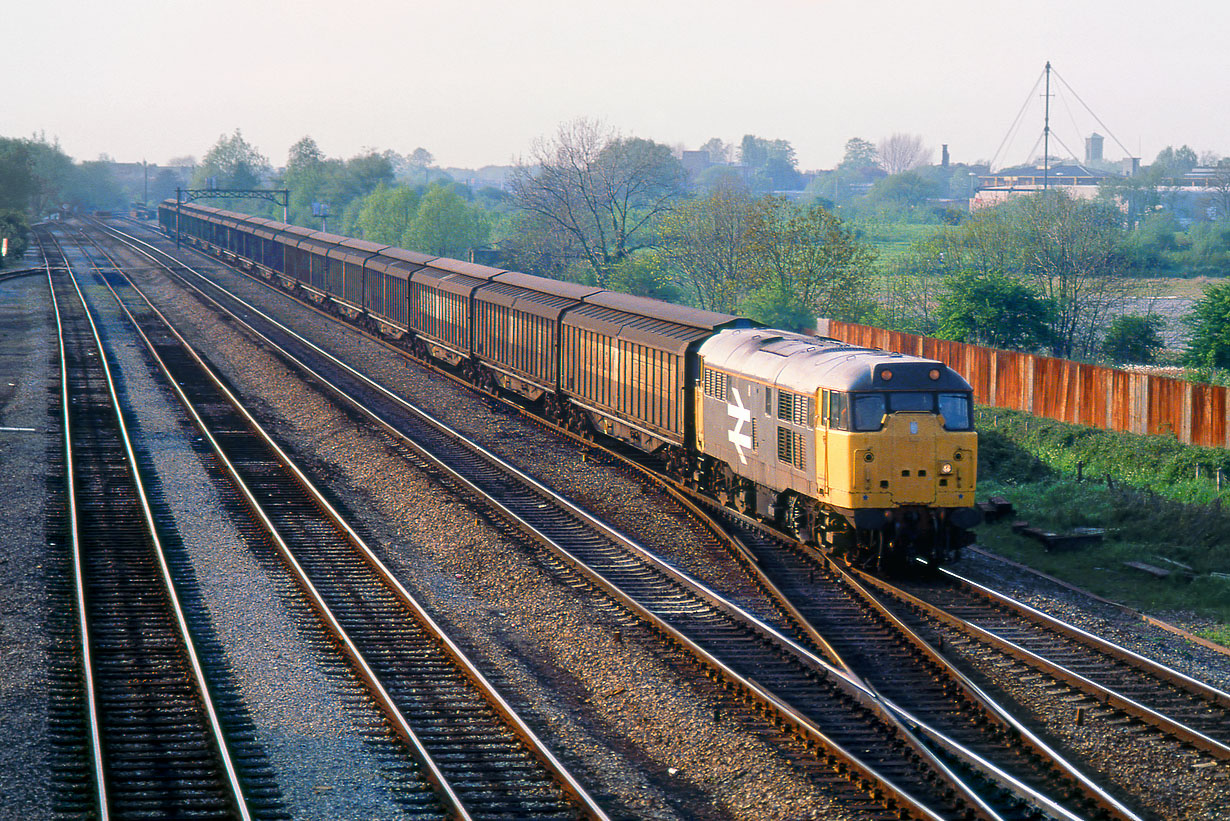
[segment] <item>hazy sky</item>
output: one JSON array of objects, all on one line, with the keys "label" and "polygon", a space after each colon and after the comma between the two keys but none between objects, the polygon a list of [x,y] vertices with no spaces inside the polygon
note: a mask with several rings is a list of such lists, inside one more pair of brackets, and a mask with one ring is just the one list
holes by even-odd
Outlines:
[{"label": "hazy sky", "polygon": [[[404,152],[423,145],[446,167],[509,163],[565,120],[594,116],[625,133],[693,148],[714,135],[735,143],[745,133],[792,141],[802,169],[832,167],[853,135],[875,141],[894,132],[919,133],[936,149],[948,142],[954,162],[992,158],[1048,58],[1114,135],[1148,163],[1167,143],[1230,154],[1229,57],[1222,41],[1230,25],[1230,4],[1224,0],[1079,2],[746,0],[739,2],[676,0],[302,0],[271,2],[267,0],[12,0],[0,20],[0,64],[9,80],[0,112],[0,137],[45,133],[78,160],[108,154],[119,160],[161,162],[180,155],[200,156],[235,127],[277,166],[284,163],[289,146],[303,135],[312,135],[327,155],[349,157],[368,147]],[[1089,130],[1105,133],[1067,93],[1052,99],[1052,128],[1078,154]],[[1024,161],[1041,127],[1041,97],[1035,97],[1031,117],[996,165]],[[1108,138],[1107,158],[1125,153]]]}]

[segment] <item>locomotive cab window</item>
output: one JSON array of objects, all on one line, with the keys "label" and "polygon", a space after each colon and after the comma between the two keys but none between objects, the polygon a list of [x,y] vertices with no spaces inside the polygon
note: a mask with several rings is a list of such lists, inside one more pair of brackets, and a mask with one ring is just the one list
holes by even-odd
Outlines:
[{"label": "locomotive cab window", "polygon": [[871,394],[855,394],[853,398],[853,413],[854,431],[877,431],[881,429],[887,408],[884,394],[875,393]]},{"label": "locomotive cab window", "polygon": [[935,403],[934,394],[923,392],[894,392],[888,395],[890,406],[892,412],[924,412],[933,413],[935,409]]},{"label": "locomotive cab window", "polygon": [[829,413],[828,418],[830,427],[839,430],[849,430],[849,395],[844,393],[833,392],[829,393]]},{"label": "locomotive cab window", "polygon": [[938,398],[939,411],[944,420],[944,427],[948,430],[971,430],[970,407],[970,397],[966,394],[939,393]]}]

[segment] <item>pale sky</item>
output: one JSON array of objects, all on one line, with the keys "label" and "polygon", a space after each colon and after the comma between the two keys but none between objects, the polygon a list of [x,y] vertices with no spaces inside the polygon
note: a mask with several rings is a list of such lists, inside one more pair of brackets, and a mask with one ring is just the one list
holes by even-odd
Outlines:
[{"label": "pale sky", "polygon": [[[626,134],[694,148],[713,136],[735,143],[745,133],[792,141],[802,169],[830,167],[840,160],[846,139],[856,135],[874,142],[895,132],[919,133],[935,151],[948,142],[954,163],[992,158],[1048,59],[1116,137],[1148,163],[1167,143],[1230,155],[1230,55],[1223,42],[1230,25],[1230,3],[1220,0],[1169,3],[1128,0],[1003,2],[996,0],[842,0],[709,0],[384,0],[10,0],[0,18],[0,67],[8,81],[0,112],[0,136],[23,137],[42,131],[78,161],[108,154],[118,160],[164,162],[171,157],[204,154],[222,134],[238,128],[275,166],[284,164],[289,145],[309,134],[329,156],[350,157],[366,147],[407,152],[423,145],[443,167],[506,164],[529,152],[532,140],[579,116],[597,118]],[[1078,155],[1090,130],[1105,133],[1067,92],[1052,99],[1052,129]],[[1041,97],[1034,98],[1031,117],[997,164],[1023,162],[1041,128]],[[1125,153],[1107,138],[1106,157],[1116,160]]]}]

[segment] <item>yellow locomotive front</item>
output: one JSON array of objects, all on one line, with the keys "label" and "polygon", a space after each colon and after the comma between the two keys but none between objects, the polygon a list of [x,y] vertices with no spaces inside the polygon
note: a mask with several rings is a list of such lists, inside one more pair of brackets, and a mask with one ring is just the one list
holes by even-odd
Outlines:
[{"label": "yellow locomotive front", "polygon": [[697,401],[697,482],[744,512],[768,518],[803,539],[823,543],[861,562],[899,565],[916,556],[940,563],[953,557],[969,538],[968,531],[980,518],[974,506],[977,466],[977,438],[972,426],[972,394],[967,381],[937,361],[848,346],[838,341],[762,329],[724,331],[702,345]]},{"label": "yellow locomotive front", "polygon": [[966,531],[980,519],[974,507],[977,472],[977,435],[972,428],[970,390],[953,372],[924,360],[890,362],[873,366],[873,390],[840,391],[820,389],[817,400],[825,423],[816,427],[817,453],[824,453],[824,468],[818,496],[851,525],[853,531],[830,527],[829,543],[855,548],[880,560],[901,560],[916,556],[942,561],[953,556],[966,540]]}]

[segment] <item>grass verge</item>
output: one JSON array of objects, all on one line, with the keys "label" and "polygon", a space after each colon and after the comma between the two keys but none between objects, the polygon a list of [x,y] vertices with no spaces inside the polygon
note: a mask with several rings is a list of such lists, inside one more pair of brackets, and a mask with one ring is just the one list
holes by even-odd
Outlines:
[{"label": "grass verge", "polygon": [[[1106,536],[1102,545],[1049,553],[1041,543],[1011,531],[1010,521],[981,526],[978,539],[992,550],[1109,598],[1148,611],[1187,611],[1201,619],[1214,619],[1222,623],[1211,640],[1227,644],[1230,618],[1230,513],[1223,507],[1221,495],[1230,495],[1230,452],[1183,446],[1172,438],[1134,436],[1079,427],[998,409],[978,410],[980,441],[980,499],[1002,495],[1015,505],[1017,519],[1056,533],[1079,527],[1105,528]],[[1169,572],[1167,578],[1156,578],[1124,563],[1141,562]],[[1216,468],[1223,468],[1223,490],[1217,490]],[[1195,478],[1195,464],[1202,465],[1201,478]]]}]

